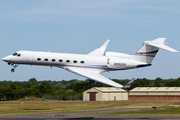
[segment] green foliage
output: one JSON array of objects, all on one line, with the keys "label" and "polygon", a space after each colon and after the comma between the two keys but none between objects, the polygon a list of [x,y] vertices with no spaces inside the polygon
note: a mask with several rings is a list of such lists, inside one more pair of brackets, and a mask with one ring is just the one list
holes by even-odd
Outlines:
[{"label": "green foliage", "polygon": [[29,84],[30,82],[33,86],[37,86],[39,84],[37,80],[35,78],[31,78],[30,80],[29,78]]},{"label": "green foliage", "polygon": [[65,89],[65,87],[62,83],[58,83],[53,86],[53,90],[56,91],[60,90]]},{"label": "green foliage", "polygon": [[42,93],[51,93],[53,91],[52,88],[48,82],[43,82],[40,84],[39,91]]},{"label": "green foliage", "polygon": [[82,81],[78,81],[80,82],[76,82],[73,88],[73,91],[78,92],[82,92],[88,89],[92,88],[92,86],[89,82],[85,81],[86,82]]},{"label": "green foliage", "polygon": [[156,78],[154,82],[154,87],[164,87],[164,83],[163,79],[159,78]]},{"label": "green foliage", "polygon": [[[87,78],[85,81],[79,81],[75,79],[67,81],[64,80],[60,81],[50,81],[52,80],[44,81],[38,81],[34,78],[32,78],[27,81],[21,81],[23,82],[17,81],[13,81],[15,82],[4,80],[6,81],[0,81],[0,96],[11,96],[11,99],[16,99],[21,98],[27,96],[41,96],[45,94],[54,95],[82,95],[83,92],[93,87],[108,87],[110,86],[97,82],[91,84]],[[130,89],[125,89],[128,90],[128,91],[136,87],[180,87],[180,78],[174,79],[167,79],[163,80],[162,78],[157,78],[154,80],[152,80],[144,78],[142,79],[139,78],[135,80]],[[120,84],[125,85],[128,81],[129,83],[129,79],[122,80],[114,79],[112,80]]]},{"label": "green foliage", "polygon": [[17,89],[17,85],[13,82],[11,80],[8,86],[9,87],[13,90],[16,90]]},{"label": "green foliage", "polygon": [[2,85],[0,85],[0,95],[3,96],[1,95],[5,95],[9,94],[9,92],[8,88]]},{"label": "green foliage", "polygon": [[5,81],[1,81],[0,84],[0,85],[7,86],[9,85],[10,81],[4,80]]}]

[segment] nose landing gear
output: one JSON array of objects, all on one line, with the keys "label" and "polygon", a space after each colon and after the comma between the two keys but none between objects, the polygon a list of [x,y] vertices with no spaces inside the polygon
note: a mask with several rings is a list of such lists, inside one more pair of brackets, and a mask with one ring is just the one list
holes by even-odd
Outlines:
[{"label": "nose landing gear", "polygon": [[15,70],[16,69],[11,69],[11,72],[14,72]]},{"label": "nose landing gear", "polygon": [[19,64],[9,64],[13,66],[13,68],[11,70],[12,73],[15,72],[15,68],[18,67]]}]

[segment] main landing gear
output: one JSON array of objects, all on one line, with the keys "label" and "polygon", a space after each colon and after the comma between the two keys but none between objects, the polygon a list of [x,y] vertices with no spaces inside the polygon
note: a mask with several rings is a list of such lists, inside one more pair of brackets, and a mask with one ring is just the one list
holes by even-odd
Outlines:
[{"label": "main landing gear", "polygon": [[15,72],[15,68],[18,67],[19,64],[8,63],[8,65],[14,66],[13,67],[11,70],[12,73]]},{"label": "main landing gear", "polygon": [[89,82],[92,84],[96,81],[89,79]]}]

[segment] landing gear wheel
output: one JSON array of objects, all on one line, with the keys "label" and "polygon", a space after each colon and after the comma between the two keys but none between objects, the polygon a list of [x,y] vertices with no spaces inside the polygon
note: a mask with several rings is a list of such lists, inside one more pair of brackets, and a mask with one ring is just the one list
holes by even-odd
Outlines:
[{"label": "landing gear wheel", "polygon": [[11,72],[14,72],[16,70],[12,69],[11,68]]},{"label": "landing gear wheel", "polygon": [[92,85],[95,81],[93,80],[89,80],[89,81]]}]

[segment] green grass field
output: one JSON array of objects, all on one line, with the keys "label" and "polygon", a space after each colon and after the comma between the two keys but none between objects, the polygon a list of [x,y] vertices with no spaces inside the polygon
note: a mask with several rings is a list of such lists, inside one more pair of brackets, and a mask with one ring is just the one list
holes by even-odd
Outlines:
[{"label": "green grass field", "polygon": [[[38,101],[38,103],[35,101],[30,102],[32,103],[25,101],[17,101],[22,104],[12,104],[13,101],[9,101],[11,102],[6,102],[9,104],[0,104],[0,115],[11,115],[24,114],[41,113],[60,112],[77,111],[96,110],[108,109],[125,108],[150,108],[153,106],[159,107],[160,106],[165,106],[172,105],[172,103],[164,102],[166,103],[143,103],[143,100],[142,103],[109,103],[103,102],[99,103],[89,102],[84,103],[81,101],[83,103],[78,103],[78,101],[76,102],[68,103],[66,102],[70,102],[70,101],[58,103],[58,101],[46,101],[46,104],[42,103],[45,101]],[[113,114],[122,115],[136,115],[138,111],[134,111],[136,112],[130,112],[134,114],[128,114],[128,112],[123,112],[117,113],[119,112],[113,113],[108,113],[108,115],[115,115]],[[139,111],[138,115],[139,114],[145,114],[145,112],[145,111]],[[104,113],[100,114],[92,114],[95,115],[104,115]],[[155,111],[151,111],[156,113],[158,110]],[[56,102],[55,104],[51,102]],[[34,105],[33,102],[36,102]],[[146,113],[150,113],[148,112],[146,112]],[[178,110],[180,110],[179,108]],[[180,114],[180,111],[179,112]]]}]

